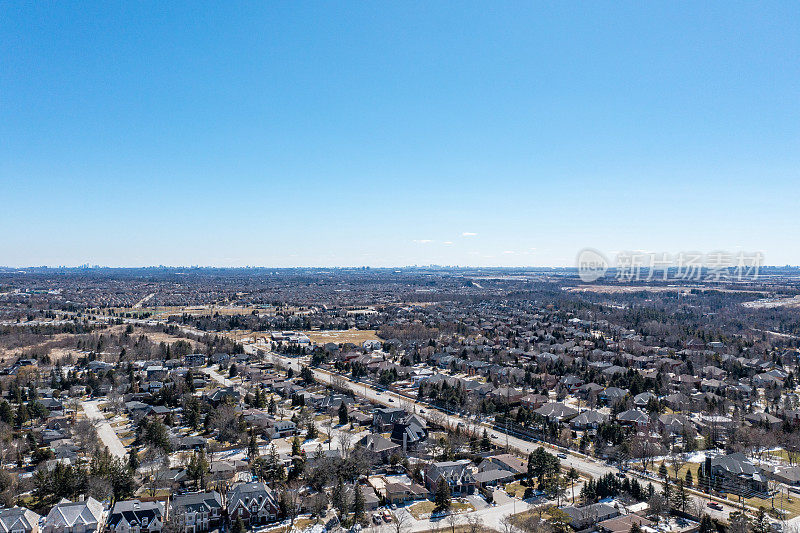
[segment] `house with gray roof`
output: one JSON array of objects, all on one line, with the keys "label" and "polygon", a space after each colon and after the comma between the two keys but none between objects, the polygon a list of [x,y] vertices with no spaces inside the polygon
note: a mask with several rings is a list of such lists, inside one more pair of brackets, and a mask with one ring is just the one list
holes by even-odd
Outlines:
[{"label": "house with gray roof", "polygon": [[450,487],[451,493],[459,495],[473,493],[476,485],[476,481],[470,468],[470,461],[466,459],[455,461],[451,461],[435,462],[428,465],[425,474],[425,479],[426,485],[429,491],[434,492],[441,479],[447,482]]},{"label": "house with gray roof", "polygon": [[108,513],[100,502],[90,497],[84,501],[73,502],[64,499],[52,508],[46,518],[42,529],[43,533],[96,533],[103,530]]},{"label": "house with gray roof", "polygon": [[170,516],[175,518],[177,522],[183,525],[184,533],[203,533],[219,527],[223,508],[221,495],[214,491],[175,495],[170,504]]},{"label": "house with gray roof", "polygon": [[137,499],[116,502],[108,519],[108,529],[114,533],[158,533],[162,531],[165,512],[164,503],[159,501],[143,502]]},{"label": "house with gray roof", "polygon": [[36,513],[26,508],[17,506],[0,510],[0,533],[39,533],[39,524],[41,517]]},{"label": "house with gray roof", "polygon": [[579,414],[570,421],[570,426],[574,429],[579,430],[596,429],[601,424],[605,422],[608,418],[608,416],[595,410],[586,410]]},{"label": "house with gray roof", "polygon": [[276,520],[279,512],[278,500],[272,489],[262,482],[252,482],[235,485],[227,495],[227,508],[229,519],[233,522],[239,519],[247,526],[261,525]]},{"label": "house with gray roof", "polygon": [[550,402],[535,410],[534,413],[546,418],[552,422],[560,422],[565,421],[577,415],[579,411],[560,402]]}]

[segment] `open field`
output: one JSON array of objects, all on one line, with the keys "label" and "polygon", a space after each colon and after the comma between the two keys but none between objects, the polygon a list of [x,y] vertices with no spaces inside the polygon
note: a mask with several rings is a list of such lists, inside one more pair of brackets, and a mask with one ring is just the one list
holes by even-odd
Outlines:
[{"label": "open field", "polygon": [[362,330],[350,329],[352,330],[320,331],[307,331],[301,332],[308,336],[312,342],[322,344],[330,342],[337,343],[351,343],[359,345],[368,340],[380,340],[377,336],[375,330]]},{"label": "open field", "polygon": [[643,284],[645,285],[584,285],[566,288],[568,292],[588,292],[610,294],[616,294],[635,293],[644,291],[654,293],[664,293],[679,292],[685,294],[689,294],[692,290],[704,292],[712,290],[716,292],[753,294],[753,296],[767,294],[763,291],[753,290],[742,290],[695,286],[657,286]]},{"label": "open field", "polygon": [[768,309],[780,307],[796,308],[800,306],[800,295],[788,298],[766,298],[744,303],[742,305],[747,308],[756,309]]}]

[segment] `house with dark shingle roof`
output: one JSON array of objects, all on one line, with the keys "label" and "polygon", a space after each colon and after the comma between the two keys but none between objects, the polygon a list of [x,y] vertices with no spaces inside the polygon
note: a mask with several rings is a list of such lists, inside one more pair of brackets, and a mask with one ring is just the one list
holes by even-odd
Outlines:
[{"label": "house with dark shingle roof", "polygon": [[179,517],[178,522],[183,524],[185,533],[204,533],[219,527],[222,513],[222,497],[218,492],[214,491],[175,495],[170,504],[170,517]]},{"label": "house with dark shingle roof", "polygon": [[381,463],[388,461],[393,454],[400,450],[400,445],[395,443],[388,439],[380,435],[370,433],[362,438],[357,444],[365,449],[375,462]]},{"label": "house with dark shingle roof", "polygon": [[608,416],[595,410],[586,410],[579,414],[570,421],[570,426],[574,429],[578,430],[595,429],[601,424],[605,422],[608,418]]},{"label": "house with dark shingle roof", "polygon": [[108,528],[115,533],[160,533],[163,527],[164,513],[164,504],[158,501],[142,502],[137,499],[116,502],[110,514],[108,521]]},{"label": "house with dark shingle roof", "polygon": [[227,507],[229,519],[233,522],[241,518],[245,525],[251,526],[264,524],[276,520],[279,512],[278,500],[271,488],[262,482],[253,482],[236,485],[227,495]]},{"label": "house with dark shingle roof", "polygon": [[463,494],[472,494],[476,486],[476,481],[470,468],[470,461],[466,459],[455,461],[434,462],[428,465],[425,477],[426,485],[429,491],[434,492],[440,480],[446,481],[450,487],[451,493],[460,495]]},{"label": "house with dark shingle roof", "polygon": [[578,411],[560,402],[550,402],[535,410],[534,413],[544,417],[553,422],[559,422],[566,421],[578,414]]}]

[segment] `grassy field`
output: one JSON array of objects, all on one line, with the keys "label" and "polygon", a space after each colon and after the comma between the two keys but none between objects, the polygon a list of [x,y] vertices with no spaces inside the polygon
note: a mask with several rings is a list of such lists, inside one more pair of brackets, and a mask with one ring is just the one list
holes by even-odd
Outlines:
[{"label": "grassy field", "polygon": [[[774,510],[773,512],[772,499],[750,498],[745,500],[745,504],[756,508],[763,507],[769,513],[778,518],[778,510],[782,508],[786,511],[786,519],[795,517],[800,515],[800,498],[796,497],[788,497],[784,493],[782,501],[780,495],[776,495],[774,501]],[[739,505],[739,500],[737,496],[733,495],[728,495],[728,499]]]},{"label": "grassy field", "polygon": [[[308,518],[300,518],[294,521],[294,526],[292,531],[301,531],[307,527],[315,523],[316,521],[312,519]],[[263,533],[279,533],[289,531],[288,525],[287,525],[267,530]]]},{"label": "grassy field", "polygon": [[[425,516],[429,516],[433,511],[435,507],[435,503],[431,501],[423,501],[412,505],[407,510],[418,520]],[[474,510],[474,507],[469,503],[453,500],[451,506],[451,511],[455,513],[469,512]]]},{"label": "grassy field", "polygon": [[522,485],[520,481],[514,481],[514,482],[506,484],[504,488],[505,491],[512,496],[522,498],[526,489],[526,487]]},{"label": "grassy field", "polygon": [[773,450],[767,453],[770,455],[774,457],[778,458],[787,463],[791,463],[788,452],[787,451],[783,449],[778,449],[780,450]]}]

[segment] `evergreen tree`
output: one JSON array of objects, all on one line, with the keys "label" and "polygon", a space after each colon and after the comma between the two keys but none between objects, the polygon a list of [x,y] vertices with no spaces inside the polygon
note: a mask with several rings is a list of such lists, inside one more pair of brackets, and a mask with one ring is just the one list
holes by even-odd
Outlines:
[{"label": "evergreen tree", "polygon": [[301,445],[299,438],[296,435],[292,441],[292,450],[291,452],[292,456],[300,456],[302,452]]},{"label": "evergreen tree", "polygon": [[764,507],[759,507],[758,511],[755,518],[753,519],[751,527],[753,533],[770,533],[771,529],[768,517],[767,516]]},{"label": "evergreen tree", "polygon": [[248,444],[247,455],[251,462],[255,460],[260,454],[257,438],[253,429],[251,429]]},{"label": "evergreen tree", "polygon": [[135,472],[138,468],[140,463],[138,456],[138,451],[137,447],[133,446],[130,450],[128,456],[128,465],[131,470]]},{"label": "evergreen tree", "polygon": [[353,523],[362,523],[365,518],[365,501],[364,496],[360,487],[356,484],[354,488],[354,497],[352,509],[353,515]]},{"label": "evergreen tree", "polygon": [[700,522],[698,533],[716,533],[716,528],[710,516],[704,513]]},{"label": "evergreen tree", "polygon": [[338,410],[339,425],[346,425],[349,421],[349,417],[348,415],[346,403],[342,401]]},{"label": "evergreen tree", "polygon": [[337,483],[334,487],[331,494],[331,500],[333,508],[337,510],[340,520],[346,518],[348,506],[347,497],[341,477],[337,479]]},{"label": "evergreen tree", "polygon": [[451,505],[451,494],[449,486],[447,482],[444,478],[441,478],[437,485],[435,493],[435,509],[438,511],[446,511],[450,509]]}]

